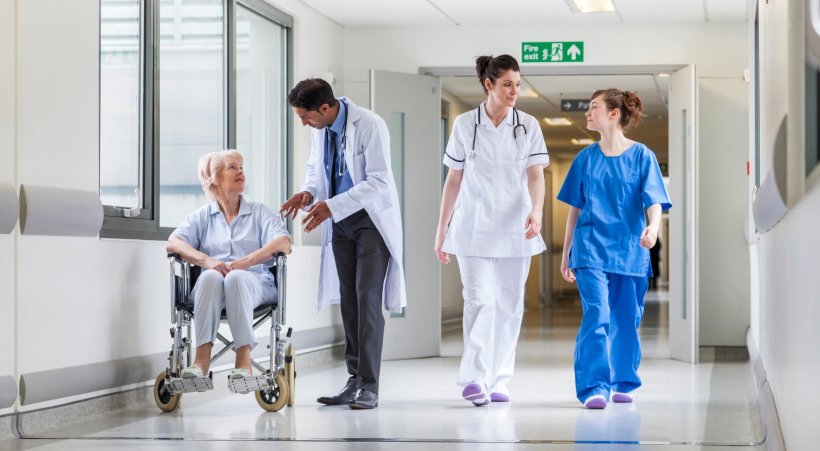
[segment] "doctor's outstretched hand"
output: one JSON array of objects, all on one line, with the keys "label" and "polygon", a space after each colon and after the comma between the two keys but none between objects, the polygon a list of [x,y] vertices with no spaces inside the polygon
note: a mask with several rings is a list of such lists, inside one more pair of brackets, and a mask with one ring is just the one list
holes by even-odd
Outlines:
[{"label": "doctor's outstretched hand", "polygon": [[303,218],[302,222],[305,232],[310,232],[320,225],[323,222],[332,216],[331,212],[325,201],[320,201],[308,208],[308,213]]},{"label": "doctor's outstretched hand", "polygon": [[446,233],[445,231],[439,230],[436,235],[435,244],[434,249],[437,257],[441,263],[448,264],[450,263],[450,258],[448,253],[442,251],[443,244]]},{"label": "doctor's outstretched hand", "polygon": [[282,205],[280,209],[280,213],[284,212],[285,216],[291,219],[294,219],[298,211],[311,203],[313,197],[308,191],[303,191],[295,194]]},{"label": "doctor's outstretched hand", "polygon": [[535,237],[540,233],[541,227],[541,221],[542,213],[538,212],[532,211],[527,217],[525,224],[525,238],[529,240]]}]

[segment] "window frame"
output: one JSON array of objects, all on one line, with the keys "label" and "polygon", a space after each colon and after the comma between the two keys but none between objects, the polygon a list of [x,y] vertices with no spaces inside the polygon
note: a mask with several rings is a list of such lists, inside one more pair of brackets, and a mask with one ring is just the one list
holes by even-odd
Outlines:
[{"label": "window frame", "polygon": [[[140,86],[139,137],[138,149],[140,153],[142,187],[142,206],[138,212],[117,206],[103,205],[104,219],[99,238],[151,240],[167,240],[174,229],[170,227],[160,227],[160,152],[159,79],[160,75],[159,58],[159,0],[140,0],[140,72]],[[293,18],[289,15],[262,0],[223,0],[224,60],[223,68],[224,74],[223,96],[225,148],[235,148],[237,127],[236,120],[236,8],[240,5],[264,17],[282,28],[283,37],[282,74],[285,79],[284,90],[293,83]],[[283,101],[282,107],[283,146],[282,163],[286,169],[283,184],[286,193],[292,179],[292,167],[293,120],[289,112],[288,105]],[[98,35],[102,36],[102,21],[100,21]],[[98,116],[98,127],[102,133],[100,125],[101,120]],[[286,98],[288,92],[284,92],[282,98]],[[101,79],[101,69],[97,79]]]}]

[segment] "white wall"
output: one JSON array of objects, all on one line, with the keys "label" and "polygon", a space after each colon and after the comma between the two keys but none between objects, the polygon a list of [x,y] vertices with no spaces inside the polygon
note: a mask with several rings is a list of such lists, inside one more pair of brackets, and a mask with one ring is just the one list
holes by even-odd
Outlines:
[{"label": "white wall", "polygon": [[820,392],[812,388],[820,371],[820,355],[817,351],[820,337],[817,321],[820,316],[820,305],[817,294],[820,289],[820,236],[816,233],[820,208],[820,186],[804,189],[805,171],[804,126],[816,130],[817,124],[805,124],[804,111],[803,1],[779,1],[760,2],[761,41],[760,62],[761,66],[760,127],[761,177],[765,176],[771,166],[775,136],[782,117],[788,114],[788,200],[789,210],[780,222],[753,245],[759,259],[759,310],[755,316],[760,321],[756,326],[760,355],[774,398],[786,448],[790,450],[814,450],[820,440],[820,431],[817,427],[817,413],[806,408],[820,404]]},{"label": "white wall", "polygon": [[[15,57],[15,17],[14,0],[0,0],[0,61],[6,62],[0,66],[0,182],[14,184],[15,122],[15,74],[13,61]],[[14,343],[14,239],[18,229],[16,228],[12,235],[0,235],[0,351],[0,377],[14,375],[14,353],[6,351],[13,349]],[[5,409],[0,409],[0,415],[5,413]]]},{"label": "white wall", "polygon": [[[0,236],[0,349],[12,351],[0,353],[0,376],[12,373],[15,358],[20,364],[16,375],[167,352],[169,345],[168,265],[164,251],[164,242],[60,237],[19,236],[16,261],[12,251],[13,237]],[[95,0],[0,0],[0,91],[0,181],[94,191],[99,189],[99,35],[99,2]],[[283,0],[272,3],[294,16],[294,80],[331,72],[342,74],[342,28],[296,0]],[[300,332],[339,324],[338,308],[330,308],[316,315],[316,295],[318,275],[318,248],[297,246],[289,260],[288,323]],[[296,126],[294,157],[297,177],[293,185],[300,185],[308,150],[308,130]],[[18,109],[15,114],[12,98],[16,92]],[[13,325],[16,320],[16,346]]]},{"label": "white wall", "polygon": [[[473,67],[477,55],[508,53],[519,58],[521,41],[585,41],[585,65],[606,66],[668,64],[698,64],[702,95],[710,95],[718,85],[726,86],[732,94],[731,103],[710,102],[708,108],[701,108],[700,124],[721,124],[729,120],[733,125],[729,128],[716,127],[714,131],[700,136],[699,149],[701,167],[723,174],[736,174],[745,167],[746,148],[736,137],[747,135],[747,108],[739,95],[746,85],[741,79],[747,64],[747,25],[722,23],[697,25],[613,25],[590,27],[521,27],[514,29],[461,26],[457,27],[345,29],[345,85],[357,91],[368,79],[367,72],[370,68],[415,73],[422,67]],[[745,330],[748,326],[748,307],[744,310],[739,304],[748,303],[748,251],[737,242],[743,239],[746,193],[741,186],[716,196],[701,195],[701,227],[714,231],[732,244],[732,248],[701,246],[701,261],[736,261],[737,270],[723,271],[719,282],[708,279],[701,292],[701,312],[711,320],[701,330],[703,345],[742,346],[745,342]],[[562,243],[565,217],[558,202],[553,227],[553,238]],[[564,177],[554,172],[555,195]],[[726,202],[734,202],[738,207],[726,212]],[[556,277],[554,287],[559,290],[565,283]],[[560,257],[556,250],[553,267],[557,270]]]},{"label": "white wall", "polygon": [[[722,23],[701,25],[664,25],[572,27],[519,27],[514,29],[460,26],[456,27],[400,28],[344,28],[345,59],[344,64],[345,81],[349,86],[368,82],[368,70],[372,68],[404,72],[417,73],[420,66],[473,67],[477,55],[507,53],[520,58],[521,41],[585,41],[585,65],[698,64],[701,77],[740,77],[747,63],[745,24]],[[713,51],[715,42],[720,42],[723,48]]]}]

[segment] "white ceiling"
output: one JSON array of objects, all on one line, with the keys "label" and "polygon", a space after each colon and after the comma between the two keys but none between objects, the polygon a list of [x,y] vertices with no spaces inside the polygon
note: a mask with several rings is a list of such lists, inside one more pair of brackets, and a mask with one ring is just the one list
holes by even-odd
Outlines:
[{"label": "white ceiling", "polygon": [[400,27],[472,25],[493,26],[623,24],[746,22],[748,0],[613,0],[617,11],[612,13],[582,14],[572,12],[564,0],[513,0],[506,2],[495,0],[301,0],[306,4],[345,27]]}]

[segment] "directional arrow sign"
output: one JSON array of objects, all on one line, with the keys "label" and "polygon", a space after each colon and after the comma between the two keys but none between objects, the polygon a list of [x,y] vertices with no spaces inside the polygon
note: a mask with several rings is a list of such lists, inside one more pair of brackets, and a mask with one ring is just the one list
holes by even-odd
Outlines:
[{"label": "directional arrow sign", "polygon": [[590,99],[562,99],[561,104],[561,112],[586,112],[589,108]]},{"label": "directional arrow sign", "polygon": [[577,60],[578,56],[581,55],[581,50],[574,44],[567,49],[567,53],[573,61]]},{"label": "directional arrow sign", "polygon": [[522,56],[521,61],[525,63],[541,63],[584,62],[584,42],[580,41],[557,41],[555,42],[522,42]]}]

